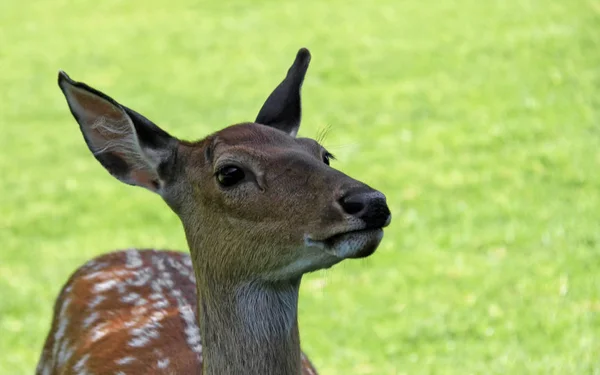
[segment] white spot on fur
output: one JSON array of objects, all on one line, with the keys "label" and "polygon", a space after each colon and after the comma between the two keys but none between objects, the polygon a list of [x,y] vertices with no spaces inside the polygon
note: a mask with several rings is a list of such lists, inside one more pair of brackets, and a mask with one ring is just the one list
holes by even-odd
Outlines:
[{"label": "white spot on fur", "polygon": [[143,306],[137,306],[133,309],[132,310],[132,314],[135,316],[142,316],[146,314],[148,310],[146,306],[142,305]]},{"label": "white spot on fur", "polygon": [[179,262],[172,258],[168,258],[169,265],[175,269],[182,275],[185,277],[189,277],[192,272],[192,269]]},{"label": "white spot on fur", "polygon": [[161,326],[158,319],[154,319],[154,315],[152,315],[147,323],[140,327],[133,328],[130,332],[133,337],[129,342],[129,345],[133,347],[141,347],[146,345],[152,340],[160,337],[159,329]]},{"label": "white spot on fur", "polygon": [[121,365],[128,364],[133,362],[136,361],[136,358],[132,356],[126,356],[115,361],[116,364]]},{"label": "white spot on fur", "polygon": [[110,330],[106,327],[108,324],[108,322],[104,322],[95,327],[94,328],[92,332],[91,338],[90,338],[92,342],[98,341],[100,339],[110,332]]},{"label": "white spot on fur", "polygon": [[151,279],[153,277],[153,273],[150,268],[144,268],[137,271],[136,272],[136,277],[128,281],[129,284],[135,286],[143,286],[147,284]]},{"label": "white spot on fur", "polygon": [[67,310],[71,302],[71,298],[67,297],[62,301],[61,308],[57,317],[58,321],[58,327],[54,335],[55,344],[54,345],[52,358],[57,358],[59,350],[59,342],[64,336],[69,323],[69,320],[67,316]]},{"label": "white spot on fur", "polygon": [[96,271],[91,273],[90,273],[82,277],[86,280],[89,280],[97,278],[99,278],[107,272],[101,271]]},{"label": "white spot on fur", "polygon": [[162,310],[157,310],[159,311],[154,311],[151,316],[151,319],[156,322],[157,322],[163,319],[166,315],[166,313]]},{"label": "white spot on fur", "polygon": [[104,281],[95,285],[94,287],[94,291],[100,293],[98,292],[103,292],[111,289],[119,284],[118,280],[110,279],[105,281]]},{"label": "white spot on fur", "polygon": [[135,328],[130,331],[131,334],[135,336],[145,336],[149,338],[156,338],[160,336],[159,332],[155,329],[156,325],[151,322],[141,327]]},{"label": "white spot on fur", "polygon": [[164,259],[159,255],[152,257],[152,262],[156,267],[158,270],[159,271],[164,271],[165,269]]},{"label": "white spot on fur", "polygon": [[170,360],[167,358],[160,360],[157,361],[157,367],[160,369],[164,369],[168,367],[170,363]]},{"label": "white spot on fur", "polygon": [[130,303],[135,301],[141,297],[138,293],[132,292],[126,295],[121,298],[121,301],[126,303]]},{"label": "white spot on fur", "polygon": [[132,347],[143,347],[147,345],[150,341],[150,339],[149,337],[141,336],[137,336],[139,337],[135,337],[128,342],[128,345]]},{"label": "white spot on fur", "polygon": [[107,262],[95,262],[91,268],[89,268],[93,271],[98,271],[101,269],[105,268],[109,266],[109,263]]},{"label": "white spot on fur", "polygon": [[161,293],[163,289],[163,287],[167,288],[167,290],[171,290],[174,286],[173,282],[170,278],[170,273],[166,272],[161,272],[158,278],[153,281],[151,286],[152,290],[156,293]]},{"label": "white spot on fur", "polygon": [[130,328],[136,325],[138,321],[137,320],[134,320],[130,321],[124,322],[124,327],[126,328]]},{"label": "white spot on fur", "polygon": [[112,271],[113,274],[120,277],[128,275],[132,272],[130,271],[121,269],[117,269],[117,270]]},{"label": "white spot on fur", "polygon": [[89,302],[88,306],[93,309],[94,308],[96,307],[107,298],[106,296],[102,295],[97,295]]},{"label": "white spot on fur", "polygon": [[178,299],[179,305],[179,312],[181,317],[184,321],[186,325],[184,331],[186,335],[186,341],[189,347],[195,352],[199,354],[202,353],[201,339],[200,332],[198,325],[197,326],[195,315],[190,305]]},{"label": "white spot on fur", "polygon": [[83,322],[83,327],[86,328],[87,328],[99,318],[100,314],[97,312],[93,312],[85,318]]},{"label": "white spot on fur", "polygon": [[156,301],[152,306],[154,307],[152,308],[163,309],[169,306],[168,300],[164,299],[162,300]]},{"label": "white spot on fur", "polygon": [[149,297],[149,299],[154,300],[161,299],[165,297],[160,293],[152,293]]},{"label": "white spot on fur", "polygon": [[90,354],[88,353],[84,355],[83,355],[77,363],[73,366],[73,370],[77,373],[80,374],[84,373],[87,374],[87,372],[84,368],[90,356]]},{"label": "white spot on fur", "polygon": [[69,319],[65,316],[61,314],[59,318],[58,328],[55,333],[55,341],[60,341],[63,337],[66,331],[67,327],[69,323]]},{"label": "white spot on fur", "polygon": [[61,342],[57,360],[59,367],[62,367],[70,358],[74,353],[74,349],[70,348],[70,344],[69,340],[66,339]]},{"label": "white spot on fur", "polygon": [[126,268],[138,268],[142,266],[143,262],[141,257],[139,251],[138,251],[134,249],[126,251]]}]

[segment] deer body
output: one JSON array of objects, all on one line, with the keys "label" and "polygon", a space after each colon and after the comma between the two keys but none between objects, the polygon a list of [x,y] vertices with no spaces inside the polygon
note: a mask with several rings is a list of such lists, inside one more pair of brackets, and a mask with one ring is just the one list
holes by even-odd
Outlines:
[{"label": "deer body", "polygon": [[177,252],[131,250],[107,254],[89,262],[74,273],[56,300],[53,323],[38,366],[38,374],[203,374],[207,375],[262,374],[284,375],[315,374],[315,370],[300,349],[297,312],[299,286],[303,274],[332,266],[345,259],[367,257],[375,251],[391,218],[384,195],[328,166],[330,154],[314,140],[296,137],[300,122],[300,90],[310,59],[309,51],[301,48],[286,77],[267,99],[254,122],[230,126],[197,142],[182,141],[171,136],[146,118],[87,85],[73,81],[64,73],[59,73],[59,84],[88,146],[98,161],[115,177],[125,183],[143,187],[160,195],[182,221],[190,251],[190,257]]},{"label": "deer body", "polygon": [[[198,301],[194,272],[189,255],[179,252],[129,249],[109,253],[88,261],[73,274],[60,293],[55,309],[54,321],[39,363],[37,374],[200,374],[205,349],[198,324]],[[301,366],[303,375],[317,374],[307,357],[301,353]]]}]

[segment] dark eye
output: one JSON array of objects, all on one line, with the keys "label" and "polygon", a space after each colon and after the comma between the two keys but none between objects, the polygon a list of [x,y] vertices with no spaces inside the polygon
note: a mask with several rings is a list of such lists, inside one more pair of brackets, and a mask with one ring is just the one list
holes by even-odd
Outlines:
[{"label": "dark eye", "polygon": [[323,162],[328,165],[330,165],[330,161],[335,158],[331,153],[327,152],[323,154]]},{"label": "dark eye", "polygon": [[220,185],[224,187],[230,187],[240,182],[245,178],[245,174],[243,170],[235,166],[226,166],[218,170],[216,177]]}]

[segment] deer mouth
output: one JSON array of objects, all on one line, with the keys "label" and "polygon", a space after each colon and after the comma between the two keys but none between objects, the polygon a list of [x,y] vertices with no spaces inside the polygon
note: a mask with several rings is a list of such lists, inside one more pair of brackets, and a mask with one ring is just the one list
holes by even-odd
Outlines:
[{"label": "deer mouth", "polygon": [[383,237],[383,228],[375,228],[373,229],[367,229],[353,230],[333,235],[323,240],[316,241],[314,240],[308,240],[309,244],[321,247],[327,252],[340,259],[357,258],[364,258],[373,254],[377,248]]}]

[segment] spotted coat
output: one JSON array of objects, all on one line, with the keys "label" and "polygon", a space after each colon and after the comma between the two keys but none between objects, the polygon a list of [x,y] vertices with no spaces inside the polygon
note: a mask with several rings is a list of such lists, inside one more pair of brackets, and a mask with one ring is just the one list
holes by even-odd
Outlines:
[{"label": "spotted coat", "polygon": [[[189,255],[181,252],[131,249],[105,254],[89,261],[77,270],[64,286],[54,307],[54,318],[36,371],[36,375],[99,374],[129,375],[138,374],[201,374],[202,356],[202,344],[198,325],[197,296],[194,273]],[[313,375],[317,373],[306,356],[302,354],[303,375]]]}]

